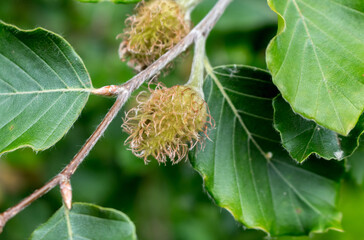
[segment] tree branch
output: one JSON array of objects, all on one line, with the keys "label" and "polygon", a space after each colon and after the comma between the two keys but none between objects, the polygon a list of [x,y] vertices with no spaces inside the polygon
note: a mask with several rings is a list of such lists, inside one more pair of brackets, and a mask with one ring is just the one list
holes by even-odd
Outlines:
[{"label": "tree branch", "polygon": [[[138,74],[121,86],[108,86],[92,91],[93,94],[112,96],[117,96],[116,101],[97,128],[80,150],[74,157],[70,163],[57,175],[42,187],[31,194],[16,205],[8,209],[0,215],[0,234],[7,221],[9,220],[33,202],[45,194],[58,185],[62,185],[64,182],[69,183],[69,179],[74,173],[104,133],[117,114],[134,91],[140,87],[143,83],[158,73],[169,63],[188,48],[199,36],[207,36],[232,0],[219,0],[211,10],[199,24],[182,40],[178,44],[143,71]],[[65,195],[69,196],[65,203],[69,203],[72,198],[69,191]]]}]

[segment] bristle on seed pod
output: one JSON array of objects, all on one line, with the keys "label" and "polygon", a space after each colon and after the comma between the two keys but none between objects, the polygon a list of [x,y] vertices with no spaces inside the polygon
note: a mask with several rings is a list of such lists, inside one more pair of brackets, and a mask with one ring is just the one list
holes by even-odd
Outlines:
[{"label": "bristle on seed pod", "polygon": [[152,0],[147,2],[143,1],[136,7],[136,14],[129,17],[126,21],[127,26],[123,33],[118,36],[123,39],[119,49],[119,56],[124,61],[128,61],[128,65],[138,71],[140,71],[144,69],[173,47],[183,38],[187,35],[191,27],[191,23],[185,19],[186,11],[177,3],[173,0]]},{"label": "bristle on seed pod", "polygon": [[147,98],[143,92],[137,98],[139,105],[128,112],[122,126],[124,130],[130,135],[125,142],[136,156],[144,159],[145,163],[149,163],[150,157],[154,157],[159,163],[166,163],[168,157],[173,164],[178,163],[187,156],[188,152],[198,144],[203,148],[204,139],[203,132],[207,137],[207,129],[213,126],[212,119],[209,113],[207,105],[198,92],[187,86],[176,86],[168,88],[159,85],[156,90],[152,90],[151,95]]}]

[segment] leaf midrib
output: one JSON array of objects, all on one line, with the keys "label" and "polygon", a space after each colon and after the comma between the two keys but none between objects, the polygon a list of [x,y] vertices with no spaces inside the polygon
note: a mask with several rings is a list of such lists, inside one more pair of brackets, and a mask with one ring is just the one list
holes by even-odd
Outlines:
[{"label": "leaf midrib", "polygon": [[334,103],[327,84],[327,79],[325,75],[319,59],[318,56],[316,49],[316,45],[314,43],[311,35],[304,17],[302,12],[297,3],[296,0],[292,0],[293,3],[301,19],[308,38],[312,45],[312,48],[321,74],[323,79],[322,80],[326,88],[328,95],[330,101],[334,111],[339,123],[340,123],[342,132],[346,132],[344,131],[346,130]]},{"label": "leaf midrib", "polygon": [[[320,27],[312,20],[308,17],[305,17],[305,20],[307,20],[321,32],[333,41],[345,51],[354,57],[359,61],[363,63],[364,63],[364,62],[362,59],[355,55],[355,53],[346,48],[344,45],[339,42],[331,35]],[[326,15],[304,2],[301,3],[306,6],[312,10],[313,11],[322,16],[329,21],[331,21],[331,19],[326,16]],[[362,40],[358,39],[353,36],[350,37],[357,39],[355,40],[362,42]],[[336,23],[332,22],[330,22],[334,25]],[[343,29],[342,31],[344,31]],[[347,33],[349,33],[348,31]]]},{"label": "leaf midrib", "polygon": [[67,227],[67,231],[69,239],[72,240],[73,240],[73,233],[71,224],[70,220],[69,211],[65,206],[64,208],[64,213]]},{"label": "leaf midrib", "polygon": [[[264,152],[261,148],[257,143],[245,124],[242,119],[234,105],[229,97],[226,93],[223,86],[216,76],[211,66],[206,59],[205,63],[205,67],[207,72],[214,81],[223,96],[223,97],[229,105],[234,114],[243,128],[247,135],[248,144],[249,146],[249,141],[253,142],[253,143],[266,160],[268,161],[268,160]],[[268,223],[267,218],[265,215],[265,211],[263,210],[261,202],[258,193],[257,195],[257,190],[254,191],[256,192],[260,210],[264,219],[265,223]],[[256,189],[255,182],[255,178],[252,179],[252,180]],[[272,196],[270,192],[270,198],[272,201]],[[250,154],[249,155],[249,159],[251,159]],[[248,152],[250,148],[251,147],[248,147]],[[215,169],[214,172],[216,172]]]},{"label": "leaf midrib", "polygon": [[5,96],[22,95],[33,94],[52,93],[56,93],[75,92],[90,92],[94,89],[88,88],[69,88],[67,89],[63,88],[61,89],[49,89],[45,90],[27,91],[21,91],[5,93],[0,93],[0,96]]},{"label": "leaf midrib", "polygon": [[[325,218],[328,218],[325,216],[314,206],[289,182],[267,156],[260,146],[256,141],[253,136],[248,129],[238,113],[238,111],[235,107],[230,98],[225,91],[223,86],[216,76],[208,62],[207,61],[205,62],[206,66],[206,70],[208,74],[214,81],[221,93],[223,97],[229,105],[234,114],[239,121],[241,125],[246,133],[248,137],[248,142],[251,141],[255,146],[267,162],[272,168],[281,178],[293,192],[315,212]],[[270,193],[270,198],[273,206],[273,199],[271,191]],[[265,221],[267,224],[267,220],[264,214],[264,211],[262,211]],[[258,196],[259,205],[262,205],[261,204]]]}]

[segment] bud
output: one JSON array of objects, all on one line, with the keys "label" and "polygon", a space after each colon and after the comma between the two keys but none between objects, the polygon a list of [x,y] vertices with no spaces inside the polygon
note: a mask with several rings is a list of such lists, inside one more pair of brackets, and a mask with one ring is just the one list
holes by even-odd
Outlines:
[{"label": "bud", "polygon": [[69,179],[65,179],[60,182],[61,197],[62,196],[64,203],[68,210],[70,210],[72,207],[72,187],[70,183]]},{"label": "bud", "polygon": [[0,216],[0,235],[2,233],[3,229],[4,225],[5,227],[6,222],[5,218],[1,213]]},{"label": "bud", "polygon": [[130,110],[126,115],[126,118],[122,126],[125,132],[130,135],[125,142],[130,145],[131,150],[135,155],[144,159],[146,164],[150,156],[154,157],[160,163],[166,163],[166,158],[169,157],[173,164],[177,163],[187,156],[188,151],[195,147],[199,142],[202,147],[203,141],[203,137],[199,134],[202,132],[206,133],[208,125],[211,124],[211,117],[208,112],[207,105],[198,92],[187,86],[176,86],[169,88],[158,86],[156,90],[151,90],[151,96],[147,98],[143,95],[139,95],[137,99],[139,106]]},{"label": "bud", "polygon": [[136,8],[137,13],[126,20],[127,27],[124,31],[124,33],[119,35],[123,40],[120,46],[119,51],[120,58],[124,61],[129,60],[128,65],[139,71],[144,69],[173,47],[189,33],[191,25],[190,22],[186,20],[186,10],[173,0],[152,0],[147,2],[142,1]]}]

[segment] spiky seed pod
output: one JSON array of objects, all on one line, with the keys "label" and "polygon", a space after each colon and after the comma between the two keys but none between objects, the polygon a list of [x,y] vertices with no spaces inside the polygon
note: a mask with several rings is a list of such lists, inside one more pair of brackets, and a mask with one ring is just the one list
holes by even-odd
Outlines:
[{"label": "spiky seed pod", "polygon": [[167,157],[175,164],[185,158],[189,150],[193,148],[199,143],[202,148],[204,139],[200,132],[206,133],[209,124],[212,126],[211,117],[208,112],[207,105],[198,92],[187,86],[176,86],[169,88],[160,86],[155,90],[151,90],[152,92],[149,98],[144,95],[139,95],[137,99],[139,103],[137,107],[132,109],[127,113],[122,126],[125,132],[130,135],[125,142],[130,145],[131,150],[135,155],[144,159],[146,164],[149,160],[150,156],[154,157],[159,163],[166,163]]},{"label": "spiky seed pod", "polygon": [[128,65],[139,71],[143,70],[174,46],[183,38],[187,35],[191,27],[191,23],[185,19],[186,14],[185,10],[173,0],[152,0],[147,2],[142,1],[136,8],[137,13],[126,20],[126,24],[127,26],[123,34],[119,35],[123,40],[119,49],[119,55],[122,60],[125,61],[129,59]]}]

